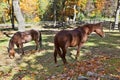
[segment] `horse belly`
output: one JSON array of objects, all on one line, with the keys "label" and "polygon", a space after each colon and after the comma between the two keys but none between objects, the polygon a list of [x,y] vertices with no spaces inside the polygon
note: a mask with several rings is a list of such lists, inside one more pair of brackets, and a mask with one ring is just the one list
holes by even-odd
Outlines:
[{"label": "horse belly", "polygon": [[74,38],[71,43],[70,46],[71,47],[77,46],[79,42],[79,39],[78,38]]},{"label": "horse belly", "polygon": [[78,42],[76,41],[72,41],[72,44],[71,42],[70,47],[73,47],[78,45]]},{"label": "horse belly", "polygon": [[24,43],[30,42],[32,39],[31,35],[27,35],[27,37],[26,35],[22,41]]}]

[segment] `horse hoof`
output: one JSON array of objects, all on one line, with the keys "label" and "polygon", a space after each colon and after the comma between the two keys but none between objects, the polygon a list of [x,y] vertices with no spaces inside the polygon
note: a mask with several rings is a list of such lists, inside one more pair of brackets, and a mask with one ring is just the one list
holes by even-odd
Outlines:
[{"label": "horse hoof", "polygon": [[78,60],[78,57],[75,57],[75,60]]},{"label": "horse hoof", "polygon": [[10,57],[10,59],[14,59],[14,57]]},{"label": "horse hoof", "polygon": [[57,64],[55,64],[55,67],[59,67],[59,65]]},{"label": "horse hoof", "polygon": [[14,56],[11,57],[9,54],[9,58],[12,59],[14,59]]},{"label": "horse hoof", "polygon": [[24,54],[20,55],[21,59],[24,55],[22,55]]}]

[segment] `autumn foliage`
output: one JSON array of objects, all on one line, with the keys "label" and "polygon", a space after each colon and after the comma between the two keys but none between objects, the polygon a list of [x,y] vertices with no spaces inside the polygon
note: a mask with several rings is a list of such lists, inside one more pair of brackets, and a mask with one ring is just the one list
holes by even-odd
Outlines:
[{"label": "autumn foliage", "polygon": [[[54,0],[49,0],[51,1],[45,0],[20,0],[20,6],[25,19],[26,20],[29,22],[30,21],[39,22],[41,19],[46,18],[48,20],[53,20],[53,15],[54,17],[53,11],[54,13],[54,6],[52,5],[56,4],[57,10],[57,20],[63,19],[60,17],[70,16],[74,16],[74,13],[79,14],[83,14],[84,16],[89,17],[87,16],[92,17],[101,16],[102,14],[107,15],[109,14],[104,11],[105,10],[107,5],[110,7],[108,8],[112,9],[111,11],[109,10],[107,11],[111,14],[109,15],[113,15],[113,11],[112,10],[116,8],[111,8],[112,7],[108,5],[110,4],[112,4],[111,1],[105,0],[70,0],[60,1],[56,1],[56,3],[54,3]],[[12,0],[4,0],[1,2],[5,2],[3,3],[7,4],[7,8],[6,8],[3,6],[2,5],[0,9],[3,11],[1,13],[0,11],[0,15],[4,16],[8,16],[12,15],[8,13],[10,13],[10,11],[12,4]],[[75,5],[77,6],[75,10],[73,7]],[[5,19],[10,19],[10,17],[6,17]],[[93,10],[89,12],[88,10]],[[92,6],[93,9],[91,9],[91,6]],[[6,13],[5,14],[5,15],[2,14]],[[77,16],[80,17],[79,15]],[[90,6],[88,6],[89,4]]]}]

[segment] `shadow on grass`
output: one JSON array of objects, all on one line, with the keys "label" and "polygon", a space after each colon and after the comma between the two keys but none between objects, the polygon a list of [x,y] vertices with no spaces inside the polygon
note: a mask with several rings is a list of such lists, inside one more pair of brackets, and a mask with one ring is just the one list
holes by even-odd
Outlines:
[{"label": "shadow on grass", "polygon": [[0,31],[14,31],[12,30],[17,31],[18,31],[18,28],[13,29],[11,28],[0,28]]},{"label": "shadow on grass", "polygon": [[5,40],[0,40],[0,44],[1,43],[8,41],[7,39],[3,39]]},{"label": "shadow on grass", "polygon": [[[31,62],[32,60],[25,59],[27,60],[22,62],[27,64],[27,66],[23,67],[25,68],[21,70],[15,74],[12,78],[12,80],[19,80],[17,79],[22,78],[26,76],[30,76],[30,78],[32,74],[37,74],[35,73],[38,72],[37,75],[35,75],[34,79],[32,80],[37,80],[41,79],[43,80],[46,78],[43,76],[46,76],[46,74],[49,74],[50,71],[47,70],[52,69],[52,72],[54,68],[53,67],[53,63],[54,65],[53,60],[53,56],[51,52],[47,52],[50,50],[53,50],[53,46],[49,44],[53,43],[53,37],[52,35],[50,36],[46,34],[48,33],[44,34],[47,36],[45,37],[43,37],[43,44],[42,49],[44,49],[43,52],[45,53],[38,52],[32,55],[33,54],[23,56],[21,59],[21,60],[25,58],[26,57],[30,58],[29,57],[34,55],[35,56],[34,58],[35,62]],[[24,47],[25,51],[27,49],[31,50],[29,49],[33,49],[34,46],[28,46]],[[20,59],[16,59],[17,66],[18,65],[20,65],[19,60]],[[41,55],[37,55],[37,53],[39,54]],[[34,64],[35,66],[35,67],[33,66]],[[48,73],[46,73],[47,71]],[[51,64],[48,64],[49,63]]]},{"label": "shadow on grass", "polygon": [[[35,45],[32,45],[28,46],[24,46],[23,49],[26,55],[28,52],[29,51],[31,51],[36,49],[36,46]],[[21,51],[21,50],[20,48],[20,53],[19,52],[18,48],[15,48],[15,51],[19,54],[22,54]],[[40,47],[39,46],[39,48],[40,48]]]},{"label": "shadow on grass", "polygon": [[94,54],[99,53],[103,53],[107,55],[114,55],[112,54],[117,55],[118,55],[119,58],[120,56],[119,51],[120,53],[120,46],[119,48],[120,44],[119,45],[120,41],[119,39],[120,37],[120,33],[118,32],[111,32],[113,33],[109,32],[106,32],[106,37],[105,38],[101,38],[96,35],[90,36],[89,41],[88,39],[88,43],[92,43],[96,44],[90,47],[91,48],[91,52]]},{"label": "shadow on grass", "polygon": [[44,26],[42,26],[43,28],[52,29],[63,29],[72,28],[74,28],[69,25],[67,25],[63,24],[62,26],[62,22],[61,24],[57,24],[56,26],[47,24],[44,24]]}]

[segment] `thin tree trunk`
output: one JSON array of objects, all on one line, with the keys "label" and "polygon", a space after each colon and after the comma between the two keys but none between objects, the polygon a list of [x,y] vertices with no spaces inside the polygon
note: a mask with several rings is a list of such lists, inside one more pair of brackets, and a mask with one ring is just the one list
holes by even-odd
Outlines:
[{"label": "thin tree trunk", "polygon": [[15,29],[14,20],[14,11],[13,4],[13,0],[12,1],[12,6],[11,13],[11,17],[12,29]]},{"label": "thin tree trunk", "polygon": [[64,16],[65,8],[65,0],[62,0],[62,10],[63,8],[62,13],[62,26],[64,26],[64,23],[63,25],[65,14]]},{"label": "thin tree trunk", "polygon": [[10,1],[10,0],[8,0],[9,7],[11,5],[11,1],[12,1],[12,7],[8,8],[10,9],[9,17],[10,15],[10,20],[12,25],[12,29],[15,29],[14,22],[14,13],[13,4],[13,0]]},{"label": "thin tree trunk", "polygon": [[56,0],[54,0],[53,6],[54,8],[54,28],[56,25]]},{"label": "thin tree trunk", "polygon": [[25,31],[25,24],[23,16],[21,12],[19,4],[19,0],[13,0],[13,6],[15,15],[18,22],[18,31]]},{"label": "thin tree trunk", "polygon": [[73,22],[75,22],[76,16],[76,5],[74,5],[74,13]]},{"label": "thin tree trunk", "polygon": [[114,30],[114,28],[118,28],[119,19],[120,7],[120,0],[118,0],[117,8],[116,11],[115,24],[113,28]]}]

